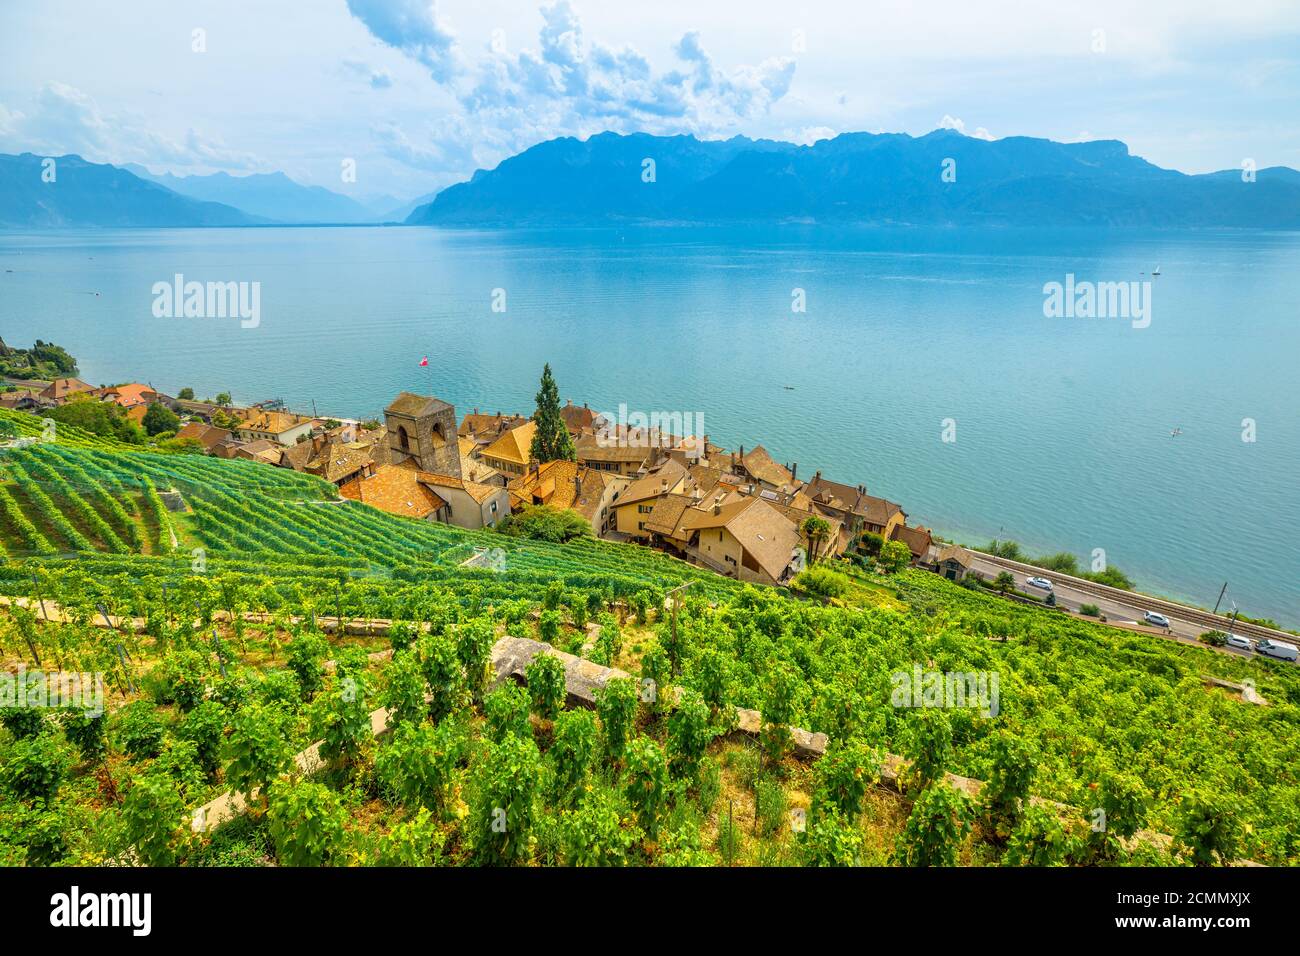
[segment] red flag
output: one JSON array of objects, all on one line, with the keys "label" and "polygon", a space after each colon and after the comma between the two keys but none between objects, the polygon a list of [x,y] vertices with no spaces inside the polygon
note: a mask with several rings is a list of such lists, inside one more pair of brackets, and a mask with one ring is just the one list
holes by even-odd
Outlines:
[{"label": "red flag", "polygon": [[427,367],[429,365],[427,356],[421,359],[420,364],[419,362],[420,367]]}]

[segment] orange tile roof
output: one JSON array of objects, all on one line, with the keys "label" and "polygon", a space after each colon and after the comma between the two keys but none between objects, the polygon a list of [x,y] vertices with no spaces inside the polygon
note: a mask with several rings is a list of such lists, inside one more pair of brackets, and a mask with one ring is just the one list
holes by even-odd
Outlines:
[{"label": "orange tile roof", "polygon": [[372,476],[354,479],[342,485],[339,491],[343,497],[358,501],[392,514],[419,519],[424,519],[447,505],[446,501],[426,486],[423,474],[408,461],[398,465],[384,465],[377,468]]},{"label": "orange tile roof", "polygon": [[508,430],[482,451],[482,457],[498,459],[521,465],[527,464],[530,459],[530,446],[537,426],[534,422],[529,421],[518,427]]}]

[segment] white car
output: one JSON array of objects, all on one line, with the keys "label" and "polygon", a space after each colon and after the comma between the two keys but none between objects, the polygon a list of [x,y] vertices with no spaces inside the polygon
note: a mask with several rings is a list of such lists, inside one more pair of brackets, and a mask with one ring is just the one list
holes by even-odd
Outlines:
[{"label": "white car", "polygon": [[1166,628],[1170,628],[1170,621],[1165,615],[1154,612],[1148,611],[1144,615],[1144,619],[1146,623],[1156,626]]},{"label": "white car", "polygon": [[1049,591],[1053,591],[1053,586],[1050,580],[1042,577],[1028,577],[1025,582],[1031,586]]},{"label": "white car", "polygon": [[1251,651],[1255,648],[1254,642],[1247,638],[1230,632],[1226,634],[1226,646]]}]

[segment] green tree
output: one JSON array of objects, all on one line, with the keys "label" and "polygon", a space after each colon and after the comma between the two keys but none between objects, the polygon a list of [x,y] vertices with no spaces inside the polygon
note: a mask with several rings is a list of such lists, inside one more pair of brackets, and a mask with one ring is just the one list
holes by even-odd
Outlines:
[{"label": "green tree", "polygon": [[1009,571],[1001,571],[995,578],[993,583],[994,589],[1005,595],[1015,588],[1015,582],[1014,577]]},{"label": "green tree", "polygon": [[546,364],[541,379],[539,391],[536,395],[536,409],[533,420],[536,426],[530,448],[530,459],[540,463],[559,460],[572,461],[576,459],[574,444],[561,415],[558,390],[548,363]]},{"label": "green tree", "polygon": [[179,390],[177,398],[183,400],[193,400],[195,394],[193,388],[189,387],[185,387]]},{"label": "green tree", "polygon": [[878,560],[884,569],[889,573],[897,573],[903,571],[910,565],[912,557],[911,552],[905,543],[891,540],[883,543]]},{"label": "green tree", "polygon": [[216,397],[215,404],[220,406],[227,407],[232,404],[232,396],[227,392],[221,392]]},{"label": "green tree", "polygon": [[155,401],[150,404],[142,420],[142,424],[148,435],[153,436],[163,432],[176,432],[180,426],[180,420],[178,416],[160,402]]},{"label": "green tree", "polygon": [[823,518],[816,516],[809,516],[803,520],[800,526],[800,531],[806,540],[809,564],[815,564],[818,559],[821,545],[830,537],[830,526]]}]

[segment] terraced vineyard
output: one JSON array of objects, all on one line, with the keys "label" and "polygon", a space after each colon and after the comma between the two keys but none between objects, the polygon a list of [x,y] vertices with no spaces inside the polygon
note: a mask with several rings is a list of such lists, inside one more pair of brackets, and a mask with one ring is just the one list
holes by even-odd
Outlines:
[{"label": "terraced vineyard", "polygon": [[[852,600],[822,603],[737,584],[641,547],[588,540],[559,546],[393,517],[344,500],[320,480],[264,465],[127,449],[61,431],[58,442],[6,448],[0,456],[0,595],[0,652],[5,664],[107,674],[109,712],[101,718],[31,707],[0,712],[0,863],[99,863],[131,854],[145,862],[463,864],[1121,864],[1300,861],[1300,675],[1292,666],[1179,645],[964,589],[923,571],[857,578]],[[484,695],[485,654],[502,635],[535,638],[659,685],[683,686],[681,699],[644,698],[630,679],[589,713],[565,709],[563,667],[530,664],[526,690],[513,684]],[[918,674],[996,681],[996,701],[898,701],[898,678]],[[258,787],[269,796],[247,819],[195,838],[185,815],[221,794]],[[827,734],[831,746],[813,766],[791,756],[789,726]],[[399,622],[385,637],[323,634],[321,614],[355,624],[382,617]],[[312,781],[291,770],[288,755],[320,739],[329,767]],[[735,706],[761,713],[760,748],[733,738]],[[369,709],[391,707],[399,727],[391,739],[372,739]],[[675,627],[665,619],[664,590],[694,580]],[[944,770],[990,782],[977,803],[945,782]],[[524,842],[498,840],[491,813],[503,806]],[[477,549],[501,548],[502,571],[463,565]],[[880,770],[885,754],[902,755],[900,784],[884,788]],[[139,627],[106,630],[101,612],[140,619]],[[284,827],[298,818],[329,825],[306,838]],[[806,811],[806,832],[787,826],[787,810]],[[171,490],[185,498],[185,512],[165,508]],[[1265,704],[1233,691],[1251,683]],[[1099,804],[1110,829],[1090,827]],[[1169,837],[1133,840],[1141,828]],[[57,604],[53,621],[36,609]]]},{"label": "terraced vineyard", "polygon": [[[199,548],[204,562],[246,579],[264,578],[267,567],[291,568],[296,580],[352,578],[465,580],[503,588],[501,575],[458,568],[479,549],[501,549],[511,588],[534,587],[558,578],[576,585],[604,586],[620,593],[651,587],[666,588],[691,580],[714,593],[732,590],[731,581],[655,552],[589,539],[561,545],[517,540],[489,531],[472,531],[392,516],[340,497],[332,486],[318,478],[249,461],[121,450],[126,447],[88,441],[60,430],[58,442],[6,449],[0,460],[0,542],[10,559],[74,560],[97,575],[145,580],[187,571]],[[169,513],[159,492],[179,492],[188,510]],[[106,560],[107,555],[136,556],[134,560]],[[29,427],[39,433],[39,422],[31,418]]]}]

